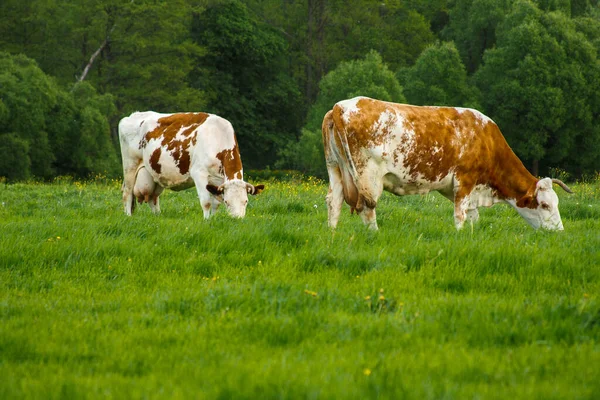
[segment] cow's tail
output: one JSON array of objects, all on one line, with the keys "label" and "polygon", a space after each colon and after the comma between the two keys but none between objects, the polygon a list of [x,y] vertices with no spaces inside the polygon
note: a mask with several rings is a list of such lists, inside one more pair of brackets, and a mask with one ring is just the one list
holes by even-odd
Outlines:
[{"label": "cow's tail", "polygon": [[[358,172],[349,147],[347,131],[342,116],[344,111],[340,106],[336,104],[331,112],[332,123],[329,140],[335,143],[336,141],[333,135],[337,135],[341,148],[342,154],[337,154],[338,157],[343,157],[346,162],[344,163],[347,167],[347,171],[351,177],[353,182],[352,182],[358,193],[357,203],[354,208],[360,212],[366,204],[370,208],[375,208],[376,202],[369,190],[362,188]],[[330,148],[336,149],[338,146],[330,146]]]}]

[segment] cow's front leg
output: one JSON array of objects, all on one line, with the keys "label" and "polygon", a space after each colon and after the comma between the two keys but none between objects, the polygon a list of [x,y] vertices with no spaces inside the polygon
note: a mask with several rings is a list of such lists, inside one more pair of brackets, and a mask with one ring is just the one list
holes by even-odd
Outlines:
[{"label": "cow's front leg", "polygon": [[465,220],[467,219],[467,213],[469,202],[469,196],[461,196],[457,194],[454,200],[454,212],[455,226],[457,230],[461,230],[463,228]]},{"label": "cow's front leg", "polygon": [[343,197],[343,185],[341,173],[337,165],[335,166],[328,167],[328,173],[330,182],[328,194],[326,196],[326,201],[328,209],[328,223],[329,227],[334,228],[337,226],[344,198]]},{"label": "cow's front leg", "polygon": [[209,219],[212,214],[213,206],[214,196],[208,191],[206,187],[208,184],[208,172],[192,172],[191,175],[196,187],[199,199],[203,212],[204,219]]},{"label": "cow's front leg", "polygon": [[204,219],[209,219],[212,214],[213,204],[213,200],[212,196],[206,188],[206,184],[203,184],[202,187],[197,185],[197,190],[200,202],[203,212]]}]

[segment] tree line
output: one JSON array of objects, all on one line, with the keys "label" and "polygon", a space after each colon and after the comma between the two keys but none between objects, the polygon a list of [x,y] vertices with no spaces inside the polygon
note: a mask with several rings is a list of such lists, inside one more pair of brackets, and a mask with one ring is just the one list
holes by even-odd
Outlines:
[{"label": "tree line", "polygon": [[55,0],[2,0],[0,10],[0,175],[12,180],[70,175],[82,177],[99,172],[118,177],[120,166],[116,127],[119,119],[135,111],[204,111],[220,115],[233,122],[246,168],[291,168],[322,177],[325,173],[320,127],[322,116],[339,100],[359,95],[420,105],[445,105],[477,108],[496,121],[515,152],[535,175],[565,170],[577,178],[600,171],[600,0],[168,0],[74,0],[66,3]]}]

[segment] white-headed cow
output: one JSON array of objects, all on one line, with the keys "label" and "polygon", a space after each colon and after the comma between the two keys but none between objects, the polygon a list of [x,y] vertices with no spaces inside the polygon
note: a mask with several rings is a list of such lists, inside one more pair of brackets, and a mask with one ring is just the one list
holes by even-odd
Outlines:
[{"label": "white-headed cow", "polygon": [[224,201],[230,214],[235,217],[244,217],[249,194],[256,195],[264,189],[263,185],[254,186],[244,181],[242,164],[235,134],[231,123],[218,116],[205,113],[185,113],[165,114],[150,112],[136,112],[122,119],[119,124],[119,136],[123,163],[124,181],[122,186],[124,210],[127,215],[131,215],[135,206],[135,197],[140,202],[148,202],[154,214],[160,212],[159,197],[164,188],[175,190],[187,189],[195,184],[205,218],[209,218],[217,209],[220,203]]},{"label": "white-headed cow", "polygon": [[538,180],[530,174],[509,146],[497,126],[492,120],[476,110],[451,107],[424,107],[392,103],[361,97],[338,102],[325,116],[322,127],[325,155],[330,184],[327,200],[329,225],[335,229],[344,199],[371,229],[377,229],[375,209],[383,190],[399,195],[420,194],[437,191],[454,203],[455,228],[462,229],[465,220],[476,221],[479,216],[477,208],[503,202],[510,204],[532,227],[553,230],[564,230],[558,208],[558,198],[552,187],[554,182],[571,194],[570,190],[561,180],[546,178]]}]

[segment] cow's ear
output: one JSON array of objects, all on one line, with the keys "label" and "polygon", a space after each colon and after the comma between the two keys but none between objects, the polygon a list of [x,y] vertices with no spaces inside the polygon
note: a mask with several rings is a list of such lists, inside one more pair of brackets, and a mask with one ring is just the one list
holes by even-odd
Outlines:
[{"label": "cow's ear", "polygon": [[263,191],[264,189],[264,185],[258,185],[254,186],[250,184],[247,184],[247,190],[248,194],[255,195],[256,195]]},{"label": "cow's ear", "polygon": [[533,201],[533,196],[529,194],[527,194],[517,201],[516,205],[520,208],[528,208],[531,204]]},{"label": "cow's ear", "polygon": [[263,191],[264,189],[264,185],[260,184],[262,185],[255,185],[254,188],[255,189],[253,195],[257,195]]},{"label": "cow's ear", "polygon": [[217,186],[209,184],[207,184],[206,187],[207,190],[214,195],[221,195],[223,194],[223,190],[222,186],[217,187]]}]

